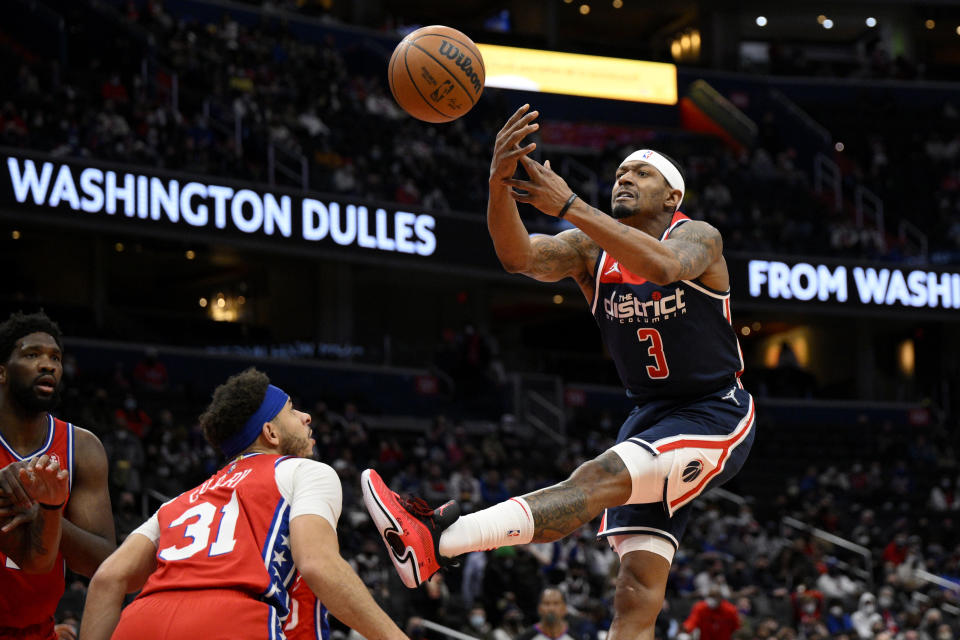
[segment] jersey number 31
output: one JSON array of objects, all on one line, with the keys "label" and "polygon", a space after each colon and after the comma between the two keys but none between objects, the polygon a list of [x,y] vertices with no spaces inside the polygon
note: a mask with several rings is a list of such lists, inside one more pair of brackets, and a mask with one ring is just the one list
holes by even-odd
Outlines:
[{"label": "jersey number 31", "polygon": [[637,330],[638,340],[642,343],[649,341],[650,344],[647,350],[648,355],[652,356],[655,364],[646,366],[646,372],[651,379],[663,379],[669,377],[669,370],[664,353],[662,339],[658,330],[649,328],[642,328]]}]

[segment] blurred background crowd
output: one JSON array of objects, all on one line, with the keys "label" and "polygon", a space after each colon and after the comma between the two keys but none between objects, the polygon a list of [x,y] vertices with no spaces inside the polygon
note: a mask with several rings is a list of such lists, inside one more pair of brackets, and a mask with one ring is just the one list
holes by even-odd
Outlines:
[{"label": "blurred background crowd", "polygon": [[[341,548],[375,596],[413,638],[440,638],[425,620],[486,640],[528,640],[534,624],[582,640],[603,640],[609,622],[617,558],[590,526],[565,541],[472,554],[418,591],[403,589],[360,502],[359,472],[374,466],[397,492],[421,495],[431,504],[455,497],[468,512],[561,480],[582,461],[607,448],[628,407],[617,389],[590,387],[616,381],[597,341],[575,345],[572,335],[596,332],[578,305],[577,325],[561,311],[562,295],[541,304],[496,274],[416,292],[404,280],[460,279],[433,267],[363,275],[363,261],[297,262],[275,249],[257,254],[211,246],[208,274],[169,265],[204,256],[195,238],[161,241],[101,233],[90,255],[72,262],[92,281],[80,287],[70,273],[34,280],[21,266],[38,255],[10,244],[31,232],[21,219],[4,220],[0,266],[17,274],[0,288],[3,311],[44,306],[68,333],[63,417],[99,435],[109,455],[111,494],[119,533],[127,535],[165,499],[206,479],[222,462],[195,424],[214,384],[254,360],[271,375],[283,370],[300,408],[311,413],[318,458],[336,468],[344,488]],[[491,143],[504,118],[531,95],[490,88],[468,116],[440,127],[415,121],[397,108],[386,85],[385,62],[400,36],[424,22],[432,3],[186,0],[12,0],[0,12],[0,147],[14,151],[221,177],[482,221]],[[960,635],[960,468],[957,457],[957,362],[940,340],[956,335],[955,317],[847,316],[843,310],[821,317],[744,305],[745,384],[759,399],[757,444],[741,477],[700,502],[672,569],[657,637],[948,640]],[[632,24],[644,37],[604,36],[612,21],[592,30],[593,41],[570,39],[579,2],[542,3],[557,24],[543,38],[520,31],[525,15],[540,15],[519,1],[506,13],[466,3],[484,19],[472,26],[478,40],[677,62],[681,97],[692,98],[701,77],[717,88],[717,105],[754,123],[740,138],[692,130],[678,114],[605,101],[534,94],[543,119],[537,147],[584,199],[604,208],[616,165],[638,145],[666,149],[687,171],[684,211],[721,229],[726,252],[779,257],[831,257],[926,269],[960,263],[960,102],[955,73],[960,54],[942,43],[944,25],[960,25],[945,4],[888,3],[889,23],[917,20],[916,32],[874,32],[868,23],[839,43],[769,38],[764,56],[753,55],[761,16],[747,15],[738,57],[671,58],[669,38],[699,19],[705,38],[731,32],[726,3],[683,3]],[[213,292],[183,304],[198,314],[239,301],[291,299],[296,307],[274,331],[265,312],[199,325],[172,300],[148,300],[169,281],[171,291],[200,283]],[[560,391],[557,439],[534,426],[513,380],[518,371],[552,375]],[[125,252],[171,273],[115,285],[138,269],[111,266],[107,258]],[[305,296],[298,277],[308,270],[334,274],[336,299]],[[373,327],[365,333],[335,311],[361,304],[370,290],[392,302],[355,316]],[[73,579],[59,610],[64,619],[81,612],[85,581]],[[857,347],[855,357],[804,335],[804,322]],[[278,354],[276,342],[311,342],[309,356]],[[547,233],[564,226],[524,209],[526,222]],[[70,244],[72,228],[49,228],[41,240]],[[422,349],[400,363],[403,348],[429,335],[427,357]],[[825,379],[841,358],[853,362],[839,380]],[[206,339],[206,353],[174,349]],[[70,299],[75,290],[88,291],[91,304]],[[837,2],[837,12],[864,8],[854,2]],[[300,315],[320,326],[301,331]],[[863,384],[866,373],[891,382]],[[906,38],[913,53],[892,49]]]}]

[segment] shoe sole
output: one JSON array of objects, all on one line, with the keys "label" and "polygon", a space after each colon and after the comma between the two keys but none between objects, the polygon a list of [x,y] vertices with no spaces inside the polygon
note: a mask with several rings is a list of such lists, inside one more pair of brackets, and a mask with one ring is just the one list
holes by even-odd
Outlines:
[{"label": "shoe sole", "polygon": [[[387,538],[388,533],[393,533],[399,536],[403,534],[403,529],[384,504],[373,487],[371,476],[372,470],[367,469],[361,473],[361,483],[364,503],[367,510],[378,530],[402,582],[407,588],[416,589],[421,583],[419,569],[416,556],[412,547],[407,546],[403,555],[398,555]],[[412,573],[413,583],[410,583],[408,573]]]}]

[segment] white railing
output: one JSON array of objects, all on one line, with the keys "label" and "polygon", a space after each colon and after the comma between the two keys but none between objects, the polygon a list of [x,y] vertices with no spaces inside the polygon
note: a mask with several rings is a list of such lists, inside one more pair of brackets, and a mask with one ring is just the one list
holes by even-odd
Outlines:
[{"label": "white railing", "polygon": [[834,211],[840,211],[842,207],[842,178],[839,168],[836,163],[822,153],[817,153],[814,158],[814,188],[817,193],[833,192]]},{"label": "white railing", "polygon": [[788,112],[803,123],[806,127],[818,137],[825,146],[829,146],[832,141],[832,137],[829,131],[795,103],[780,91],[773,88],[770,92],[772,99],[779,104]]},{"label": "white railing", "polygon": [[884,209],[884,203],[874,192],[860,184],[856,185],[854,201],[855,207],[855,219],[857,227],[863,228],[868,225],[866,224],[869,217],[870,227],[878,231],[881,235],[885,234]]},{"label": "white railing", "polygon": [[[309,188],[309,162],[303,154],[289,150],[270,142],[267,151],[267,167],[268,181],[271,186],[276,185],[276,174],[279,172],[295,182],[299,181],[302,190],[306,192]],[[289,165],[283,161],[283,156],[293,160]],[[281,154],[281,159],[276,158],[278,150]]]},{"label": "white railing", "polygon": [[917,226],[906,220],[901,220],[898,229],[898,235],[901,242],[905,243],[911,240],[915,243],[919,251],[920,255],[924,258],[928,257],[929,246],[928,235],[921,230]]},{"label": "white railing", "polygon": [[563,158],[561,166],[561,172],[569,181],[571,178],[582,184],[581,198],[592,206],[597,208],[599,200],[599,177],[596,171],[591,169],[582,163],[568,156]]},{"label": "white railing", "polygon": [[864,568],[859,574],[869,582],[873,581],[873,560],[871,551],[867,548],[828,532],[808,524],[789,516],[785,516],[781,519],[781,523],[791,528],[801,530],[830,544],[844,549],[860,556],[863,558]]}]

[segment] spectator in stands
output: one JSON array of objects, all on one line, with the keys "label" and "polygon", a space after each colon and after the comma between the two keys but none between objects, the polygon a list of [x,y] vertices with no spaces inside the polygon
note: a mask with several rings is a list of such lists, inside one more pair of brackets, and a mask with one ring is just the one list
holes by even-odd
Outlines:
[{"label": "spectator in stands", "polygon": [[144,438],[152,423],[152,419],[148,416],[146,412],[139,408],[137,399],[132,393],[127,393],[124,399],[122,407],[115,410],[115,424],[121,425],[140,438]]},{"label": "spectator in stands", "polygon": [[495,628],[492,634],[493,640],[516,640],[522,632],[523,614],[519,608],[514,605],[509,605],[503,612],[500,625]]},{"label": "spectator in stands", "polygon": [[826,560],[827,571],[818,577],[816,585],[825,598],[843,601],[856,595],[860,590],[859,585],[854,581],[839,568],[837,558],[831,557]]},{"label": "spectator in stands", "polygon": [[159,358],[159,351],[155,348],[148,348],[145,352],[144,356],[136,365],[133,372],[133,379],[140,389],[146,390],[152,392],[162,392],[166,390],[169,383],[167,369],[165,365]]},{"label": "spectator in stands", "polygon": [[858,609],[851,615],[851,621],[858,636],[863,640],[869,639],[874,637],[874,631],[875,627],[883,628],[883,617],[877,612],[876,601],[876,597],[871,593],[866,592],[860,596]]},{"label": "spectator in stands", "polygon": [[712,586],[704,599],[694,604],[687,619],[683,623],[683,628],[689,635],[699,630],[699,640],[729,640],[735,631],[740,628],[739,614],[735,606],[724,598],[721,591],[717,586]]},{"label": "spectator in stands", "polygon": [[548,587],[542,591],[537,609],[539,620],[529,629],[519,635],[515,640],[583,640],[572,635],[567,622],[567,605],[565,597],[562,591],[556,588]]},{"label": "spectator in stands", "polygon": [[847,633],[854,631],[853,622],[850,615],[845,611],[841,601],[838,600],[828,601],[828,606],[824,621],[828,631],[832,635]]},{"label": "spectator in stands", "polygon": [[480,640],[493,640],[494,636],[494,632],[492,626],[488,621],[485,608],[479,604],[475,604],[468,611],[466,622],[461,628],[462,632]]}]

